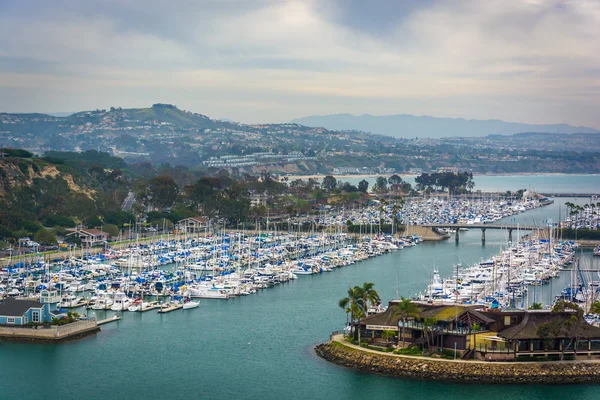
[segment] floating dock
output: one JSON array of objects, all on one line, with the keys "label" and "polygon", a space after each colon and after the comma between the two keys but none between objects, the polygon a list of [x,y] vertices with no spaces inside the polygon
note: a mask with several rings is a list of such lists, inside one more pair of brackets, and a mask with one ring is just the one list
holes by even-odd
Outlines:
[{"label": "floating dock", "polygon": [[153,302],[147,307],[138,310],[138,312],[145,312],[161,308],[161,307],[160,303],[156,302]]},{"label": "floating dock", "polygon": [[183,304],[175,304],[171,305],[165,306],[160,307],[160,310],[157,312],[160,313],[166,313],[174,311],[183,308]]},{"label": "floating dock", "polygon": [[121,320],[122,318],[122,316],[116,316],[115,314],[115,316],[101,320],[97,321],[97,324],[98,326]]}]

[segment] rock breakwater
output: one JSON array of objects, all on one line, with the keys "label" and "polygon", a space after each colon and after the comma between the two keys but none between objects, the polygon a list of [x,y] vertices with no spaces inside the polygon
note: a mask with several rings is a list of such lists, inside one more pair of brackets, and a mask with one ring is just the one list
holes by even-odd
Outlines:
[{"label": "rock breakwater", "polygon": [[584,383],[600,383],[600,362],[482,362],[460,361],[407,357],[382,353],[368,352],[333,341],[329,343],[317,345],[315,349],[317,355],[333,363],[365,372],[417,379],[424,379],[478,383],[510,383],[515,384],[528,383],[551,384]]}]

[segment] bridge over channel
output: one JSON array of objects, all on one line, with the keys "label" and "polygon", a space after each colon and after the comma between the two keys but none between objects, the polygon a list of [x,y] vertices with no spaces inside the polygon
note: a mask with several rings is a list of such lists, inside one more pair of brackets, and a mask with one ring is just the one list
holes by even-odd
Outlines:
[{"label": "bridge over channel", "polygon": [[459,242],[459,232],[461,228],[472,229],[481,229],[482,233],[482,242],[485,242],[485,231],[488,229],[504,230],[508,231],[508,240],[512,242],[512,233],[514,230],[531,231],[541,230],[546,228],[534,225],[508,224],[445,224],[425,224],[415,225],[430,228],[438,228],[452,229],[456,230],[455,235],[455,240]]}]

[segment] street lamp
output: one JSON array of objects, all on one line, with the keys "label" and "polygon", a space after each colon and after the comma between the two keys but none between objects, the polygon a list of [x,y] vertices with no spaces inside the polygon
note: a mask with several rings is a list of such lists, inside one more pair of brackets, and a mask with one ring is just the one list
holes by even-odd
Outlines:
[{"label": "street lamp", "polygon": [[454,345],[454,360],[456,360],[457,348],[457,343],[455,340]]}]

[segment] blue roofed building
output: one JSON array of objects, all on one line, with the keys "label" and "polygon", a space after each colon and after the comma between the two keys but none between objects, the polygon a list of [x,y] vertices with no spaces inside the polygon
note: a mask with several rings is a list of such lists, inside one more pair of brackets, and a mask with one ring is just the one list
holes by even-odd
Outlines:
[{"label": "blue roofed building", "polygon": [[0,302],[0,325],[13,325],[22,326],[31,323],[39,324],[52,322],[53,319],[59,319],[66,316],[66,313],[61,311],[59,308],[60,297],[56,291],[41,290],[39,299],[21,298],[14,298],[8,297]]}]

